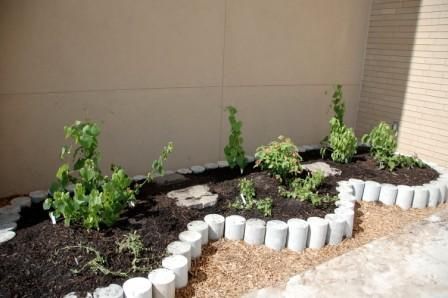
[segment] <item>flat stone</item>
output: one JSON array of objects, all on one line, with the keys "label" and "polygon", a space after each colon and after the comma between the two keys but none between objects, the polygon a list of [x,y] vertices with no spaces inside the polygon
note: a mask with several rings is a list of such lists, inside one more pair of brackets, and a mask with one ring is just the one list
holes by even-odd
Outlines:
[{"label": "flat stone", "polygon": [[172,173],[174,174],[167,174],[163,176],[157,177],[154,180],[154,182],[160,185],[165,185],[174,184],[186,181],[187,179],[186,177],[182,175],[177,173]]},{"label": "flat stone", "polygon": [[20,215],[17,213],[13,213],[11,214],[0,214],[0,224],[6,224],[14,222],[16,222],[20,219]]},{"label": "flat stone", "polygon": [[10,240],[14,238],[16,234],[15,232],[11,231],[4,231],[6,232],[1,232],[0,235],[0,244],[1,244]]},{"label": "flat stone", "polygon": [[205,164],[204,165],[205,169],[210,170],[215,169],[219,167],[217,163],[207,163]]},{"label": "flat stone", "polygon": [[37,190],[29,193],[29,197],[31,198],[32,202],[32,203],[37,204],[43,202],[48,196],[48,191],[41,190]]},{"label": "flat stone", "polygon": [[10,204],[13,205],[21,207],[30,207],[31,205],[31,198],[27,196],[20,196],[22,197],[17,197],[11,200]]},{"label": "flat stone", "polygon": [[219,168],[225,168],[229,166],[228,162],[226,161],[218,161],[217,163]]},{"label": "flat stone", "polygon": [[255,161],[255,157],[251,155],[246,155],[245,158],[246,156],[246,161],[249,163],[251,163]]},{"label": "flat stone", "polygon": [[71,193],[75,193],[74,192],[76,185],[72,183],[68,183],[66,187],[65,186],[65,190]]},{"label": "flat stone", "polygon": [[315,163],[303,164],[302,167],[303,168],[312,172],[313,173],[320,171],[323,172],[323,173],[325,177],[332,176],[336,176],[341,174],[341,170],[337,169],[338,168],[333,168],[328,164],[324,162],[313,162]]},{"label": "flat stone", "polygon": [[183,175],[190,174],[192,173],[192,170],[188,168],[180,168],[182,169],[178,169],[176,172]]},{"label": "flat stone", "polygon": [[65,298],[91,298],[93,297],[91,293],[87,293],[85,296],[77,293],[76,292],[72,292],[67,294],[66,295],[62,297]]},{"label": "flat stone", "polygon": [[17,223],[15,222],[12,222],[8,223],[0,224],[0,233],[8,231],[15,231],[17,227]]},{"label": "flat stone", "polygon": [[141,182],[147,178],[145,175],[136,175],[132,177],[132,181],[137,182]]},{"label": "flat stone", "polygon": [[164,175],[170,175],[175,173],[175,171],[170,170],[166,170],[164,173]]},{"label": "flat stone", "polygon": [[172,191],[167,194],[168,197],[176,200],[176,205],[179,206],[184,207],[201,209],[207,207],[215,205],[217,201],[218,196],[217,194],[213,194],[209,191],[209,187],[206,185],[197,185],[189,187]]},{"label": "flat stone", "polygon": [[107,287],[103,287],[95,289],[93,296],[95,298],[120,298],[124,297],[124,293],[122,287],[119,285],[115,284],[111,284]]},{"label": "flat stone", "polygon": [[204,172],[205,170],[206,169],[202,166],[197,165],[195,166],[190,167],[191,171],[195,174],[199,174]]},{"label": "flat stone", "polygon": [[21,206],[17,205],[6,205],[8,206],[1,207],[0,210],[0,214],[5,214],[3,215],[12,214],[16,214],[20,212],[21,210]]}]

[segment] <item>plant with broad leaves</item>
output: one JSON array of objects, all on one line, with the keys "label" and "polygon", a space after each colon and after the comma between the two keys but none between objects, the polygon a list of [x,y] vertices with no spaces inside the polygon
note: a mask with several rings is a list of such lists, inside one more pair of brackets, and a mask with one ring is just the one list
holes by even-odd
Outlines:
[{"label": "plant with broad leaves", "polygon": [[370,151],[373,157],[378,163],[380,168],[386,168],[392,171],[397,168],[402,168],[425,167],[424,163],[419,158],[395,154],[397,147],[397,134],[390,125],[384,122],[380,122],[377,126],[372,129],[369,134],[365,134],[362,138],[362,142],[370,145]]},{"label": "plant with broad leaves", "polygon": [[239,183],[239,192],[240,194],[231,205],[232,208],[243,210],[249,210],[255,208],[261,212],[265,216],[271,216],[272,212],[272,198],[256,199],[255,200],[256,194],[254,182],[246,178],[242,178]]},{"label": "plant with broad leaves", "polygon": [[357,139],[352,129],[348,128],[335,117],[330,120],[330,127],[331,132],[326,145],[321,148],[321,153],[322,157],[326,155],[327,150],[331,150],[331,157],[333,161],[341,163],[346,163],[350,162],[353,157],[356,153],[357,147]]},{"label": "plant with broad leaves", "polygon": [[242,174],[247,163],[245,152],[243,148],[243,139],[241,130],[242,126],[242,122],[237,120],[236,117],[237,110],[234,106],[229,106],[225,109],[228,111],[229,115],[228,117],[231,129],[229,137],[229,143],[225,146],[224,151],[226,158],[230,168],[234,168],[238,165]]},{"label": "plant with broad leaves", "polygon": [[[44,203],[44,209],[51,210],[51,214],[56,219],[63,216],[65,224],[69,225],[74,222],[83,224],[88,229],[94,228],[99,229],[101,225],[111,226],[117,221],[122,210],[128,205],[133,206],[136,192],[147,182],[152,180],[156,173],[163,173],[163,163],[167,158],[173,147],[171,142],[164,149],[161,157],[153,163],[152,168],[144,182],[137,185],[135,189],[131,189],[131,180],[122,168],[115,166],[111,166],[112,173],[110,177],[102,174],[98,164],[100,159],[97,138],[101,132],[95,123],[76,121],[74,125],[64,128],[66,138],[72,138],[77,147],[72,153],[72,148],[68,146],[62,147],[61,160],[72,154],[72,166],[67,162],[60,166],[56,174],[56,180],[51,187],[52,197],[48,197]],[[74,190],[72,195],[67,189],[69,182],[74,184]]]},{"label": "plant with broad leaves", "polygon": [[321,205],[323,203],[335,201],[338,199],[332,196],[326,195],[321,195],[317,193],[317,189],[323,182],[325,178],[324,174],[320,171],[316,172],[311,175],[306,176],[306,178],[297,178],[292,181],[287,188],[283,186],[279,186],[279,192],[281,196],[288,198],[296,199],[302,201],[309,201],[315,206]]},{"label": "plant with broad leaves", "polygon": [[277,140],[272,142],[265,146],[262,146],[256,149],[255,156],[257,160],[254,167],[259,167],[263,170],[267,170],[270,174],[281,182],[285,181],[289,178],[300,173],[302,169],[300,163],[302,159],[298,152],[298,148],[292,141],[292,140],[283,136],[279,136]]}]

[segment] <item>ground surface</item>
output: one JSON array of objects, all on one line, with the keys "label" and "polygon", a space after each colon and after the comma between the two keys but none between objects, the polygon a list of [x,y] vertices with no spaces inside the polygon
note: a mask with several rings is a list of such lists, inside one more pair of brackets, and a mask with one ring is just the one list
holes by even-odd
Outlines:
[{"label": "ground surface", "polygon": [[382,297],[386,298],[415,297],[448,297],[448,256],[447,252],[448,244],[448,211],[446,207],[442,212],[408,226],[399,232],[372,242],[291,278],[285,288],[272,288],[254,291],[244,296],[246,298],[302,297],[317,298],[333,297],[337,298],[354,297]]},{"label": "ground surface", "polygon": [[[238,194],[237,186],[240,176],[237,171],[219,169],[199,175],[188,175],[187,180],[181,183],[162,187],[154,185],[147,186],[139,197],[136,207],[124,213],[122,219],[112,228],[107,228],[100,231],[87,231],[80,227],[74,226],[67,228],[61,223],[52,226],[47,215],[39,205],[23,210],[16,238],[0,246],[0,284],[8,286],[0,288],[0,297],[57,297],[72,291],[90,291],[99,286],[104,286],[113,282],[122,283],[126,278],[100,274],[87,270],[77,275],[72,273],[71,269],[79,269],[94,256],[79,249],[66,249],[66,247],[81,244],[90,246],[98,250],[105,258],[109,269],[115,271],[128,271],[131,260],[130,254],[117,252],[116,242],[132,231],[137,231],[141,236],[146,249],[142,257],[146,259],[139,264],[145,268],[144,272],[131,272],[129,276],[144,276],[153,267],[159,266],[167,244],[177,239],[179,233],[184,230],[189,221],[203,218],[208,213],[218,213],[224,215],[241,214],[248,218],[252,217],[265,218],[256,211],[248,211],[240,212],[228,207]],[[335,182],[353,177],[379,181],[406,184],[423,184],[435,178],[438,174],[431,169],[400,170],[395,173],[378,170],[374,162],[361,153],[350,166],[329,163],[343,171],[341,176],[327,178],[320,189],[321,193],[335,194]],[[316,208],[309,203],[283,199],[277,195],[278,183],[265,173],[248,169],[246,174],[254,180],[258,197],[262,198],[268,196],[274,200],[273,218],[286,220],[293,217],[306,218],[313,216],[322,216],[333,211],[334,206],[326,205]],[[187,209],[175,206],[174,201],[166,197],[166,193],[173,189],[194,185],[206,182],[213,191],[219,194],[218,205],[201,210]],[[265,256],[265,267],[277,266],[276,255],[259,247],[254,251],[243,246],[238,249],[240,253],[247,252],[248,257]],[[252,265],[237,254],[233,256],[225,255],[228,268],[237,268],[241,265]],[[191,292],[205,276],[193,271],[193,285],[182,292],[184,296],[193,295],[195,291]],[[275,271],[265,272],[265,276],[258,281],[281,280],[285,276]],[[245,290],[258,286],[250,276],[250,272],[240,270],[238,274],[248,273],[240,277],[248,280]],[[225,282],[228,289],[243,290],[235,286],[235,280],[230,279]],[[297,268],[294,264],[284,263],[282,268],[288,272]],[[205,249],[206,256],[212,254],[219,242]],[[225,242],[217,255],[229,251],[225,246],[234,244]],[[207,276],[205,284],[214,280],[214,276]],[[313,158],[312,154],[304,158],[309,160]],[[202,291],[198,288],[199,297]]]},{"label": "ground surface", "polygon": [[[365,244],[373,240],[399,231],[406,225],[427,217],[431,214],[447,208],[447,206],[417,210],[413,209],[404,211],[397,207],[388,207],[378,204],[362,202],[358,207],[355,225],[354,238],[344,240],[342,244],[337,246],[327,246],[318,250],[307,249],[304,253],[297,253],[286,250],[275,252],[263,246],[249,246],[241,242],[221,241],[215,242],[208,246],[203,253],[204,257],[193,267],[193,276],[190,281],[188,287],[179,292],[179,297],[238,297],[251,290],[257,288],[281,286],[292,276]],[[378,254],[387,254],[384,248]],[[339,274],[344,274],[342,269]]]}]

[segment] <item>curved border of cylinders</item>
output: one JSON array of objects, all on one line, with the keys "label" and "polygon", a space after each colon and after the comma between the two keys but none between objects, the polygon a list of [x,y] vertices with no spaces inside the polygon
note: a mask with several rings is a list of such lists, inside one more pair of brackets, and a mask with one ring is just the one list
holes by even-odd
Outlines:
[{"label": "curved border of cylinders", "polygon": [[[439,166],[430,162],[424,162],[439,173],[438,178],[426,184],[413,186],[384,184],[369,180],[351,179],[338,182],[337,190],[339,199],[336,203],[337,207],[332,214],[327,214],[324,218],[316,217],[311,217],[306,220],[295,218],[290,219],[286,222],[278,220],[246,219],[239,215],[224,216],[217,214],[206,215],[202,220],[196,220],[189,223],[186,231],[179,233],[179,240],[171,243],[167,246],[168,257],[162,259],[162,267],[151,271],[146,279],[141,277],[128,279],[123,285],[116,297],[139,298],[143,297],[164,298],[170,298],[175,297],[175,289],[185,287],[188,283],[188,272],[191,267],[191,261],[201,257],[202,247],[210,241],[222,239],[238,241],[243,241],[249,245],[264,245],[272,250],[277,251],[287,248],[293,251],[300,252],[307,248],[312,249],[318,249],[328,245],[337,245],[342,242],[344,238],[352,238],[356,201],[381,202],[386,205],[397,205],[403,209],[435,207],[448,201],[448,169]],[[216,163],[209,163],[202,166],[197,166],[176,170],[182,174],[199,174],[209,169],[228,166],[224,160]],[[304,151],[318,149],[318,145],[306,145]],[[116,289],[118,285],[112,283],[109,287]],[[248,161],[254,161],[254,157],[248,156]]]}]

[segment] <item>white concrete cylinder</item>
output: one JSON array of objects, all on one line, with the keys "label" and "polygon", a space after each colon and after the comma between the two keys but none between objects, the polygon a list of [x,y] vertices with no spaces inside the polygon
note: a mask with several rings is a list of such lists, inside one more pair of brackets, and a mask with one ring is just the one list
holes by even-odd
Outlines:
[{"label": "white concrete cylinder", "polygon": [[363,180],[351,178],[350,180],[349,178],[349,182],[352,186],[354,190],[354,194],[357,201],[358,201],[362,200],[365,183]]},{"label": "white concrete cylinder", "polygon": [[197,232],[193,231],[184,231],[179,234],[179,238],[180,240],[190,244],[191,246],[191,259],[195,259],[201,256],[201,244],[202,246],[201,239],[201,234]]},{"label": "white concrete cylinder", "polygon": [[352,185],[347,183],[348,184],[344,184],[336,187],[336,190],[339,192],[346,192],[352,194],[354,194],[354,190]]},{"label": "white concrete cylinder", "polygon": [[439,188],[441,196],[440,197],[440,203],[444,203],[445,202],[445,198],[447,194],[445,183],[443,181],[437,180],[430,183],[432,184]]},{"label": "white concrete cylinder", "polygon": [[135,277],[137,278],[132,278],[127,280],[123,285],[123,290],[126,298],[152,298],[152,284],[149,280],[149,279],[141,277]]},{"label": "white concrete cylinder", "polygon": [[224,227],[225,219],[222,215],[216,214],[209,214],[204,217],[204,221],[208,224],[208,234],[209,240],[218,240],[223,237],[224,231]]},{"label": "white concrete cylinder", "polygon": [[398,187],[397,185],[398,191],[396,201],[396,205],[403,209],[407,210],[408,209],[412,207],[412,203],[413,199],[414,191],[412,187],[404,185],[399,185]]},{"label": "white concrete cylinder", "polygon": [[340,200],[335,202],[335,205],[339,207],[345,207],[349,209],[354,210],[355,208],[355,202],[353,201]]},{"label": "white concrete cylinder", "polygon": [[436,180],[443,185],[444,185],[444,195],[445,196],[441,197],[441,201],[445,203],[448,202],[448,178],[444,177],[440,177]]},{"label": "white concrete cylinder", "polygon": [[154,270],[149,273],[148,278],[152,284],[152,294],[153,298],[175,298],[175,274],[171,270],[164,268],[159,268]]},{"label": "white concrete cylinder", "polygon": [[427,188],[429,192],[428,205],[426,206],[433,208],[437,206],[440,203],[441,199],[441,193],[439,188],[433,184],[424,184],[423,186]]},{"label": "white concrete cylinder", "polygon": [[188,262],[187,258],[181,255],[173,255],[167,257],[162,260],[162,267],[163,267],[172,271],[175,275],[175,288],[182,288],[188,285]]},{"label": "white concrete cylinder", "polygon": [[187,264],[189,270],[191,267],[191,253],[192,247],[190,243],[179,241],[175,241],[168,244],[167,248],[167,252],[171,255],[181,255],[187,258]]},{"label": "white concrete cylinder", "polygon": [[201,241],[202,245],[204,245],[208,243],[208,225],[205,221],[197,220],[195,221],[193,221],[187,224],[187,230],[193,231],[197,232],[201,234]]},{"label": "white concrete cylinder", "polygon": [[414,192],[414,196],[412,205],[412,209],[413,208],[421,209],[426,208],[427,204],[428,206],[429,192],[427,188],[428,187],[421,186],[415,186],[414,188],[413,186]]},{"label": "white concrete cylinder", "polygon": [[368,202],[373,202],[378,201],[381,189],[381,184],[375,181],[372,181],[368,180],[370,181],[365,181],[365,184],[363,193],[362,200]]},{"label": "white concrete cylinder", "polygon": [[321,248],[325,245],[326,238],[328,227],[328,221],[322,218],[318,217],[308,217],[307,221],[309,225],[309,230],[307,242],[307,247],[312,249],[316,249]]},{"label": "white concrete cylinder", "polygon": [[225,239],[237,241],[239,240],[243,240],[244,236],[245,226],[246,220],[244,217],[237,215],[231,215],[225,218]]},{"label": "white concrete cylinder", "polygon": [[110,284],[109,286],[96,288],[93,294],[93,298],[122,298],[124,297],[124,293],[123,289],[120,285],[114,284]]},{"label": "white concrete cylinder", "polygon": [[328,214],[324,217],[329,223],[327,231],[326,242],[326,244],[332,245],[336,245],[343,241],[342,240],[345,234],[345,227],[346,223],[345,218],[339,215],[333,214]]},{"label": "white concrete cylinder", "polygon": [[300,219],[293,218],[288,220],[287,224],[288,224],[287,248],[294,251],[298,252],[303,251],[306,247],[308,235],[309,225],[307,221]]},{"label": "white concrete cylinder", "polygon": [[385,205],[395,205],[395,204],[398,191],[398,187],[392,184],[386,184],[386,183],[381,185],[381,189],[379,199],[380,203],[381,202]]},{"label": "white concrete cylinder", "polygon": [[260,245],[264,244],[266,229],[266,225],[265,221],[260,219],[253,218],[247,220],[246,223],[245,231],[244,236],[244,240],[247,244],[254,245]]},{"label": "white concrete cylinder", "polygon": [[345,228],[345,235],[347,238],[351,238],[352,237],[354,222],[355,215],[354,211],[347,208],[338,208],[334,210],[334,213],[343,217],[344,218],[346,223]]},{"label": "white concrete cylinder", "polygon": [[284,222],[279,220],[271,220],[267,222],[266,229],[265,245],[270,248],[274,250],[279,251],[284,248],[285,248],[287,236],[288,229],[288,225]]}]

